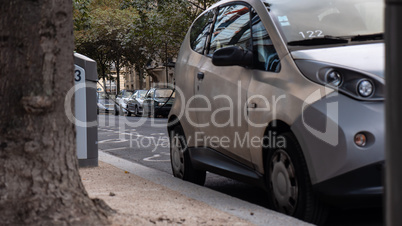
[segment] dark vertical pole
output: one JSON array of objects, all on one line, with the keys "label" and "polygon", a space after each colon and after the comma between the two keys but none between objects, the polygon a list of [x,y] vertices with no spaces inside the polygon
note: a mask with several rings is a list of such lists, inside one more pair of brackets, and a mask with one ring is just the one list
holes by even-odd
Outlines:
[{"label": "dark vertical pole", "polygon": [[402,225],[402,144],[400,140],[402,136],[402,52],[402,0],[386,0],[385,23],[386,60],[386,147],[386,187],[385,191],[386,195],[386,225],[391,226]]},{"label": "dark vertical pole", "polygon": [[169,87],[168,82],[169,82],[168,79],[169,74],[168,73],[168,44],[166,41],[165,46],[165,52],[166,50],[165,59],[165,65],[166,81],[166,87]]}]

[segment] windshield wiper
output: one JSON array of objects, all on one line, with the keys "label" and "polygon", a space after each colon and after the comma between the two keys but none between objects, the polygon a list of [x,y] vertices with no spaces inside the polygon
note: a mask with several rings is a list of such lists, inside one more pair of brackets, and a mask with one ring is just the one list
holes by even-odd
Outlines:
[{"label": "windshield wiper", "polygon": [[383,40],[384,38],[384,33],[378,33],[374,34],[362,35],[353,36],[351,37],[351,41],[362,41],[379,40]]},{"label": "windshield wiper", "polygon": [[344,44],[350,42],[348,41],[350,40],[339,37],[329,36],[325,36],[323,37],[319,37],[310,39],[306,39],[288,42],[288,45],[293,46],[309,46],[320,45],[339,44]]}]

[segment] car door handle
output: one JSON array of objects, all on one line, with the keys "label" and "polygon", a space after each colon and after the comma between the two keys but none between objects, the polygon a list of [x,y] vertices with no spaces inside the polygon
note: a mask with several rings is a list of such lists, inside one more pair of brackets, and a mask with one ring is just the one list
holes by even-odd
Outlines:
[{"label": "car door handle", "polygon": [[197,75],[198,80],[203,80],[204,78],[204,73],[202,72],[198,72]]}]

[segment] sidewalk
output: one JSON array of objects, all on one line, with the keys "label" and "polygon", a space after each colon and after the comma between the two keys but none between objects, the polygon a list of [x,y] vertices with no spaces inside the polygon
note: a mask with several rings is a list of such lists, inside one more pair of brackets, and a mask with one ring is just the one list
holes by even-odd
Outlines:
[{"label": "sidewalk", "polygon": [[80,172],[83,183],[90,197],[103,199],[110,207],[117,211],[111,219],[112,225],[309,225],[301,221],[249,203],[206,188],[182,181],[167,174],[99,151],[99,167],[91,168],[81,168]]}]

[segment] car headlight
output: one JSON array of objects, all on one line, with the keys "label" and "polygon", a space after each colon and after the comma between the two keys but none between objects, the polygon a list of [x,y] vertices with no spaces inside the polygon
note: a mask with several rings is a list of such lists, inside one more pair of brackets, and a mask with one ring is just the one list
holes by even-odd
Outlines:
[{"label": "car headlight", "polygon": [[163,106],[164,104],[164,102],[158,102],[157,105],[159,106]]},{"label": "car headlight", "polygon": [[362,80],[364,81],[359,82],[358,87],[358,93],[363,97],[368,97],[372,95],[374,90],[374,86],[373,85],[370,81],[366,80]]},{"label": "car headlight", "polygon": [[338,87],[341,85],[342,81],[342,76],[338,71],[334,70],[330,70],[326,73],[325,78],[325,79],[327,83],[332,85]]},{"label": "car headlight", "polygon": [[353,69],[341,67],[338,65],[332,65],[327,63],[310,60],[295,60],[296,64],[303,75],[314,82],[333,88],[342,93],[351,97],[359,100],[382,101],[385,97],[385,81],[382,77]]}]

